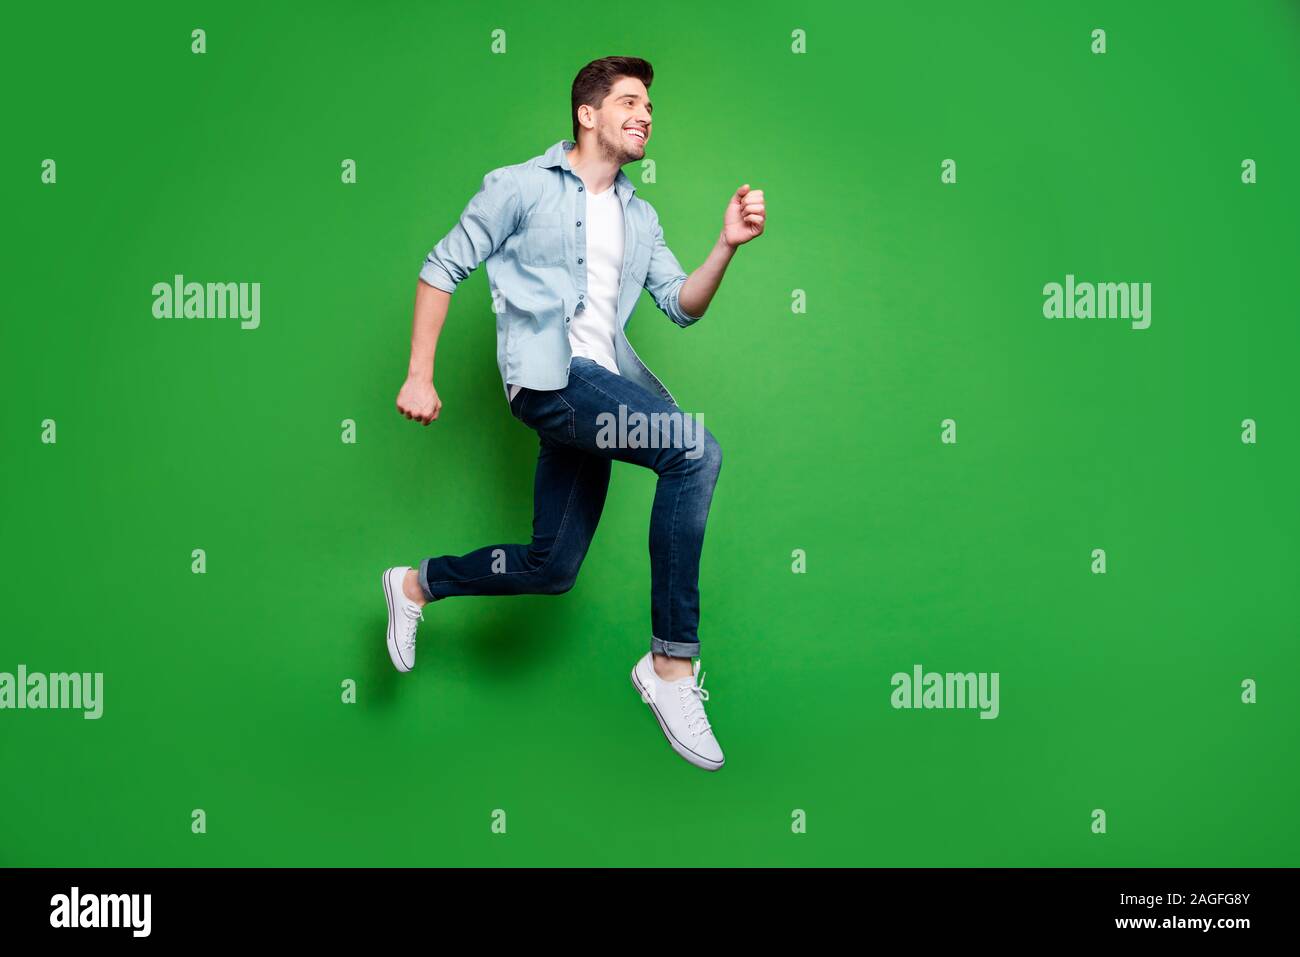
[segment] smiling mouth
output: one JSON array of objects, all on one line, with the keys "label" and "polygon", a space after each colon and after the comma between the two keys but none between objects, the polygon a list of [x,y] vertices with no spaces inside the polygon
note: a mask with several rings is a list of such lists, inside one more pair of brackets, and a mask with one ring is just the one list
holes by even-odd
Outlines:
[{"label": "smiling mouth", "polygon": [[646,139],[645,132],[637,128],[626,128],[625,133],[638,142],[644,143]]}]

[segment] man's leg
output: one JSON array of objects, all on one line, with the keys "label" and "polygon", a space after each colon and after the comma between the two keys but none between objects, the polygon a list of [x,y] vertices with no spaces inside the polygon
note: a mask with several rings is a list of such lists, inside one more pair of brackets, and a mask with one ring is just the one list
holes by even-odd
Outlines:
[{"label": "man's leg", "polygon": [[528,544],[501,544],[482,547],[465,555],[425,558],[411,574],[419,598],[407,587],[407,596],[419,604],[457,595],[556,594],[570,590],[590,544],[604,506],[610,474],[610,461],[564,444],[542,431],[534,484],[533,540]]},{"label": "man's leg", "polygon": [[[708,512],[721,465],[721,447],[710,432],[680,409],[621,376],[612,373],[589,360],[573,360],[568,387],[556,393],[533,393],[556,398],[540,402],[531,397],[523,413],[561,434],[567,429],[572,443],[592,455],[629,462],[654,470],[658,477],[650,524],[652,639],[656,668],[663,678],[691,675],[691,657],[699,655],[699,566]],[[619,435],[619,421],[627,423],[626,435]],[[639,435],[634,431],[637,422],[646,424]]]},{"label": "man's leg", "polygon": [[535,428],[542,428],[593,455],[630,462],[654,470],[658,477],[650,525],[652,648],[634,664],[628,678],[675,752],[694,765],[710,771],[719,770],[726,761],[704,707],[710,693],[703,688],[700,654],[698,574],[706,520],[722,459],[718,443],[697,419],[624,377],[612,373],[587,359],[573,360],[567,387],[552,393],[531,393],[519,416]]}]

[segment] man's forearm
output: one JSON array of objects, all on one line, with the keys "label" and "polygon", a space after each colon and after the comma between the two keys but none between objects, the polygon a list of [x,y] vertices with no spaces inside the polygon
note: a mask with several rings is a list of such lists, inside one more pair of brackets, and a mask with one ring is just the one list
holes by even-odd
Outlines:
[{"label": "man's forearm", "polygon": [[415,300],[410,359],[407,376],[432,382],[437,341],[446,318],[452,295],[421,280],[417,280],[417,290]]},{"label": "man's forearm", "polygon": [[735,251],[735,247],[727,244],[719,234],[719,238],[703,263],[692,272],[680,288],[678,295],[679,306],[690,316],[702,317],[707,309],[721,282],[726,269]]}]

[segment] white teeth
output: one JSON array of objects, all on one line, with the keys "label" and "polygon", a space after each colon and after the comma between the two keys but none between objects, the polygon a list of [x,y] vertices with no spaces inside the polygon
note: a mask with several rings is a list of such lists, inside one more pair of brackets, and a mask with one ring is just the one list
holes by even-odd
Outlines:
[{"label": "white teeth", "polygon": [[634,135],[641,139],[644,141],[645,137],[643,132],[639,130],[629,129],[627,131],[630,135]]}]

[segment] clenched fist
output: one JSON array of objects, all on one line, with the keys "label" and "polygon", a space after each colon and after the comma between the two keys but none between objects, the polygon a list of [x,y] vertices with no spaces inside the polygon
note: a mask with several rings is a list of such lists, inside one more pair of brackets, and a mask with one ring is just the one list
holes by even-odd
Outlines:
[{"label": "clenched fist", "polygon": [[730,200],[724,216],[723,238],[731,247],[737,247],[762,234],[765,221],[765,203],[762,189],[750,189],[749,184],[744,184],[736,192]]},{"label": "clenched fist", "polygon": [[397,408],[407,418],[427,425],[438,418],[441,407],[441,402],[431,381],[409,377],[400,389],[396,402]]}]

